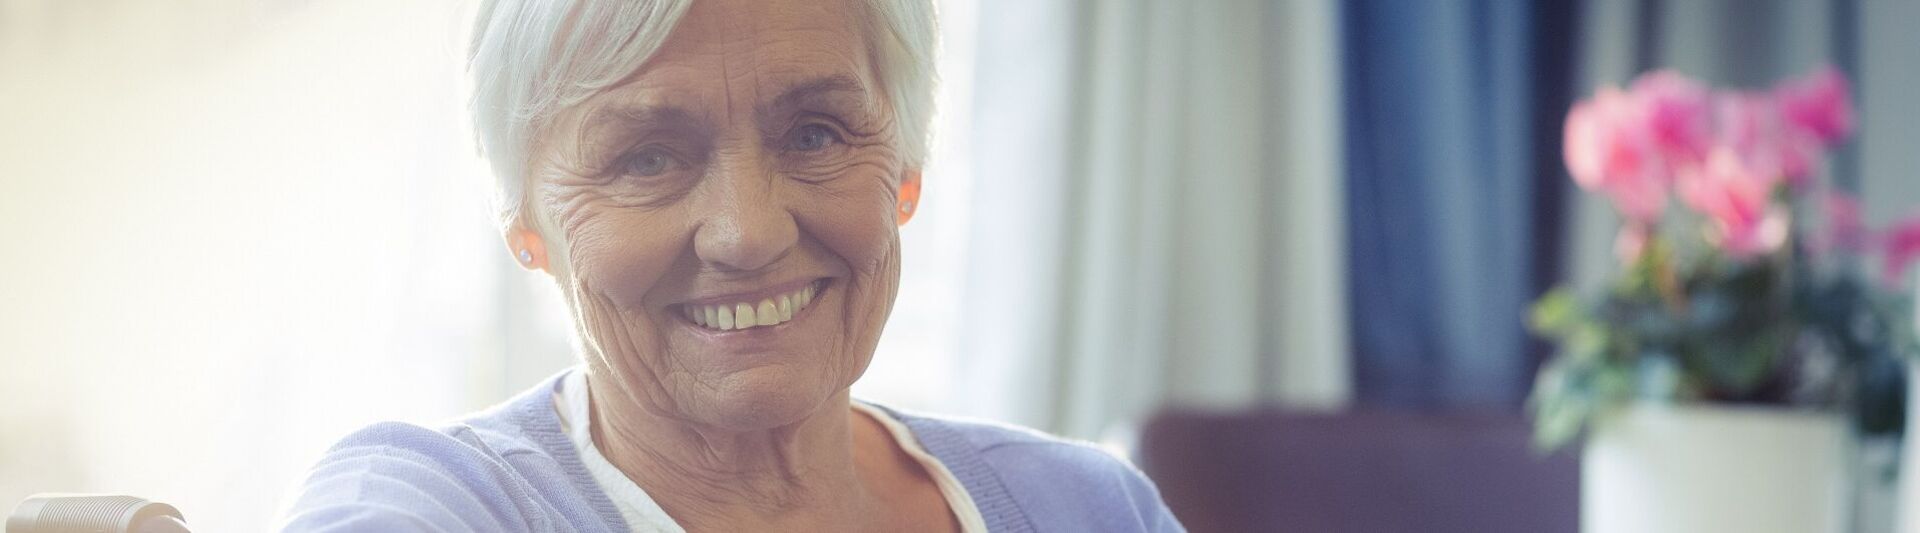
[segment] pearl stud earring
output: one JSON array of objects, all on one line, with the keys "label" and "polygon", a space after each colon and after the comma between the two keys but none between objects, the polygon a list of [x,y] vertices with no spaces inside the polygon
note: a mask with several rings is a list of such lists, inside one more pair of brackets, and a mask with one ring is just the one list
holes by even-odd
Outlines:
[{"label": "pearl stud earring", "polygon": [[518,252],[518,257],[522,263],[532,263],[533,257],[530,251],[525,249],[523,249]]}]

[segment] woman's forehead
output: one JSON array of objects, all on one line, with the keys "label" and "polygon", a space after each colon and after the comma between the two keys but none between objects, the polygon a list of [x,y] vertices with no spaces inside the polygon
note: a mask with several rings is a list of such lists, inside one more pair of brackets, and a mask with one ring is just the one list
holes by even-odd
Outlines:
[{"label": "woman's forehead", "polygon": [[679,47],[739,46],[754,40],[781,39],[808,33],[841,33],[850,38],[857,38],[863,17],[862,8],[853,0],[698,0],[691,3],[670,34],[663,50]]}]

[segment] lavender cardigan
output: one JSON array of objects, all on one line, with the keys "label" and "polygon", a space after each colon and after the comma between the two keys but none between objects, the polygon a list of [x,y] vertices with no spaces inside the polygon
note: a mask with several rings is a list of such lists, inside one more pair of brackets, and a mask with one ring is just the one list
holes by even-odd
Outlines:
[{"label": "lavender cardigan", "polygon": [[[356,432],[335,445],[311,471],[286,514],[280,530],[290,532],[611,532],[628,531],[615,507],[586,470],[562,427],[551,398],[564,372],[498,406],[438,430],[402,423],[380,423]],[[924,416],[888,409],[959,479],[981,511],[991,532],[1057,531],[1183,531],[1150,482],[1138,470],[1096,448],[1013,427]]]}]

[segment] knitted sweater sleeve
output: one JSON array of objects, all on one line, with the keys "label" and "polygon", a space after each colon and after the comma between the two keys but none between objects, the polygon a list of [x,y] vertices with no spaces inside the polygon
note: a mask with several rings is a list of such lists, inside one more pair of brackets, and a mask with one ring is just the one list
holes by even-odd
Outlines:
[{"label": "knitted sweater sleeve", "polygon": [[378,531],[439,533],[552,530],[524,482],[479,440],[402,423],[381,423],[359,431],[337,443],[315,466],[284,513],[279,531],[301,533]]}]

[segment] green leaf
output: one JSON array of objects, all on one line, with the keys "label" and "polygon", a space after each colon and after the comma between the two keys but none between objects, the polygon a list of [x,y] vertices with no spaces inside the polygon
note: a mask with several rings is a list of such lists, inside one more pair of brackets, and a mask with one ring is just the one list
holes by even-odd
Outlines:
[{"label": "green leaf", "polygon": [[1576,296],[1572,290],[1564,286],[1556,288],[1539,298],[1532,307],[1529,320],[1531,329],[1545,336],[1556,337],[1563,337],[1570,333],[1575,327],[1587,320]]},{"label": "green leaf", "polygon": [[1533,395],[1529,398],[1528,405],[1534,416],[1534,444],[1541,452],[1550,452],[1563,446],[1577,437],[1584,426],[1591,410],[1590,390],[1582,386],[1585,366],[1572,364],[1569,359],[1562,357],[1549,362],[1537,375]]}]

